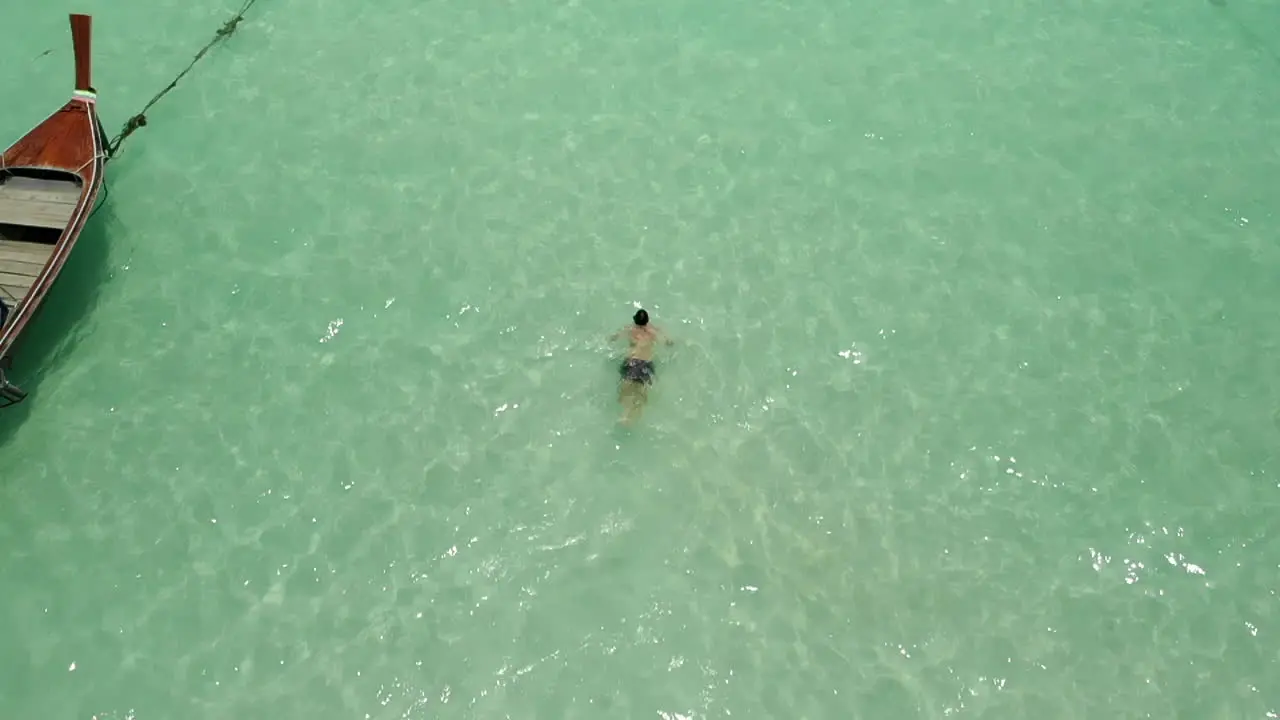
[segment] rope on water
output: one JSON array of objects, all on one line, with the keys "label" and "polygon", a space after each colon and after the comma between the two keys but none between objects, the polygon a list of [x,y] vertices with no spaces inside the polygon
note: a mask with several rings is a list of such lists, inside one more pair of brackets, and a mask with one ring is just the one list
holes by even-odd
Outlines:
[{"label": "rope on water", "polygon": [[246,14],[258,0],[245,0],[240,10],[217,30],[213,38],[197,53],[189,64],[163,89],[150,100],[141,111],[128,119],[120,133],[110,140],[107,145],[107,158],[113,157],[125,140],[140,128],[146,126],[147,122],[146,114],[159,100],[176,87],[179,82],[205,55],[212,47],[235,32]]}]

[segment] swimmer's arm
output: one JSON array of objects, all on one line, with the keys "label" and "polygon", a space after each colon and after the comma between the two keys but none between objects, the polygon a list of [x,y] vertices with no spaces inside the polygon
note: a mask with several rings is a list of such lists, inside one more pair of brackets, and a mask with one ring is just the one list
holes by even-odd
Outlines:
[{"label": "swimmer's arm", "polygon": [[669,336],[664,328],[656,328],[658,331],[658,333],[665,345],[670,346],[674,344],[674,340]]}]

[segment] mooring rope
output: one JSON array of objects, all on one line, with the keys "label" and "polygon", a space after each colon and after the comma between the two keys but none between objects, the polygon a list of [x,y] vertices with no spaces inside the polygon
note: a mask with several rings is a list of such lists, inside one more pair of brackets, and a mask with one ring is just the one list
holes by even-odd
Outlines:
[{"label": "mooring rope", "polygon": [[247,12],[258,0],[245,0],[244,4],[234,16],[218,29],[214,36],[194,57],[188,65],[163,89],[150,100],[141,111],[128,119],[121,132],[107,143],[107,155],[109,159],[115,155],[124,141],[140,128],[146,126],[147,122],[146,114],[159,100],[176,87],[179,82],[205,55],[212,47],[234,33]]}]

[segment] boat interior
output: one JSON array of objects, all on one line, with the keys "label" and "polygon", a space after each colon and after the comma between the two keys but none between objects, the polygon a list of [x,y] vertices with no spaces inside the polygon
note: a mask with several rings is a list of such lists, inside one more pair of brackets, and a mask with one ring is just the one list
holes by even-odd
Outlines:
[{"label": "boat interior", "polygon": [[63,231],[71,219],[82,194],[82,180],[75,174],[59,171],[23,169],[0,169],[0,298],[11,312],[18,308],[46,265]]}]

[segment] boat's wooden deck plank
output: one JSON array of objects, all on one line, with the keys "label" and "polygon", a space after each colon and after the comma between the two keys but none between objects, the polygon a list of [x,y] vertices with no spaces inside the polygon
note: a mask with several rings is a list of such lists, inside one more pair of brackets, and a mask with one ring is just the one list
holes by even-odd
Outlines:
[{"label": "boat's wooden deck plank", "polygon": [[24,298],[43,270],[54,249],[53,245],[42,243],[17,241],[5,238],[0,240],[0,294],[10,305],[15,305]]},{"label": "boat's wooden deck plank", "polygon": [[29,290],[29,286],[13,286],[0,284],[0,297],[10,309],[10,319],[16,315],[15,310],[17,309]]},{"label": "boat's wooden deck plank", "polygon": [[35,263],[43,266],[53,251],[53,246],[41,243],[19,242],[0,240],[0,267],[10,263]]},{"label": "boat's wooden deck plank", "polygon": [[15,262],[0,260],[0,294],[8,300],[10,305],[14,304],[24,298],[31,287],[36,281],[44,267],[44,262]]},{"label": "boat's wooden deck plank", "polygon": [[24,226],[39,227],[58,229],[66,227],[75,209],[75,205],[45,200],[16,200],[0,196],[0,223]]},{"label": "boat's wooden deck plank", "polygon": [[61,205],[75,206],[79,200],[80,196],[78,189],[71,192],[42,192],[27,190],[8,190],[8,184],[0,185],[0,204],[11,201],[18,202],[46,202]]},{"label": "boat's wooden deck plank", "polygon": [[51,243],[20,241],[3,237],[0,237],[0,257],[9,256],[26,259],[34,258],[43,263],[52,255],[56,245]]},{"label": "boat's wooden deck plank", "polygon": [[5,282],[3,278],[9,276],[36,277],[42,272],[44,265],[39,263],[17,262],[8,262],[0,261],[0,283]]},{"label": "boat's wooden deck plank", "polygon": [[34,273],[38,274],[45,265],[39,260],[24,258],[20,259],[14,258],[0,258],[0,273],[12,273],[22,275],[28,275]]},{"label": "boat's wooden deck plank", "polygon": [[19,286],[25,284],[28,286],[39,276],[39,270],[32,272],[10,272],[8,268],[0,270],[0,285],[8,285]]},{"label": "boat's wooden deck plank", "polygon": [[28,201],[32,200],[75,205],[79,200],[81,193],[81,186],[74,181],[45,179],[20,176],[9,176],[0,185],[0,201],[9,200]]},{"label": "boat's wooden deck plank", "polygon": [[9,279],[0,272],[0,297],[3,297],[10,309],[14,309],[26,296],[31,287],[36,282],[34,277],[26,277]]}]

